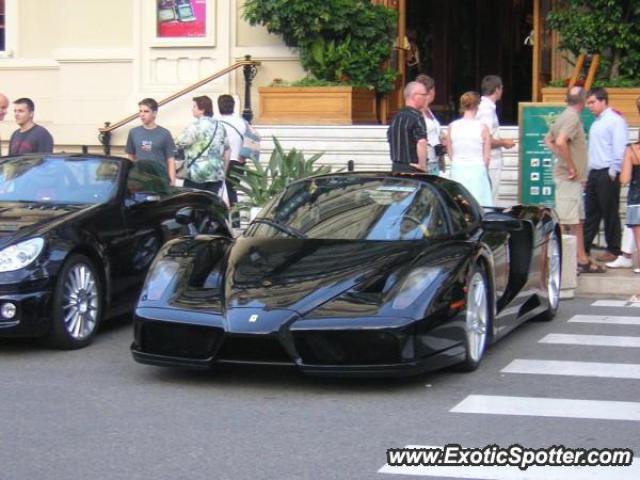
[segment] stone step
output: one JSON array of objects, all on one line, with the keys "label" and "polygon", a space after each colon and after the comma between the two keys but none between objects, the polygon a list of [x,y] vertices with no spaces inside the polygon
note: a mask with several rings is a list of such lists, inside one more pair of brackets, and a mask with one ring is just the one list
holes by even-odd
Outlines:
[{"label": "stone step", "polygon": [[633,295],[640,295],[640,274],[634,274],[632,269],[608,269],[606,273],[600,274],[582,274],[578,276],[577,287],[575,292],[576,296],[596,296],[601,297],[605,295],[612,298],[617,297],[624,298],[628,298]]}]

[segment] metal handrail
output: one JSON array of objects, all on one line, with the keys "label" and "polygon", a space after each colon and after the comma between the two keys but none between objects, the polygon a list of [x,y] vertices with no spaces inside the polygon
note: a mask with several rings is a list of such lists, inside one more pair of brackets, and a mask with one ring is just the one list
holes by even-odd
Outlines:
[{"label": "metal handrail", "polygon": [[[252,113],[250,105],[250,101],[246,96],[250,88],[251,82],[255,76],[257,67],[261,65],[261,61],[251,60],[251,55],[246,55],[244,60],[236,62],[212,75],[201,80],[159,101],[157,105],[161,106],[165,105],[180,97],[193,91],[208,83],[241,67],[244,67],[245,85],[245,108],[243,111],[243,116],[247,121],[251,121]],[[111,132],[138,118],[138,113],[130,115],[115,123],[105,122],[105,127],[99,128],[100,136],[100,141],[103,145],[106,153],[108,154],[110,149],[110,140]]]}]

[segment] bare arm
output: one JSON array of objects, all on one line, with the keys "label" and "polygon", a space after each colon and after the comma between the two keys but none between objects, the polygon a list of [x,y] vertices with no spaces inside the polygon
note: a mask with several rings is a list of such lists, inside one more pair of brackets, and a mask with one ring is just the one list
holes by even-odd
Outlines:
[{"label": "bare arm", "polygon": [[621,184],[626,184],[630,182],[632,175],[633,160],[632,162],[633,153],[631,150],[634,146],[630,146],[626,148],[623,159],[622,168],[620,175],[619,180]]},{"label": "bare arm", "polygon": [[560,133],[555,141],[549,133],[544,139],[545,143],[552,153],[557,157],[565,161],[568,169],[568,180],[575,180],[577,177],[577,171],[571,155],[568,138],[566,134]]},{"label": "bare arm", "polygon": [[486,166],[489,167],[490,162],[491,158],[491,137],[488,129],[484,124],[482,129],[483,149],[483,159]]},{"label": "bare arm", "polygon": [[170,181],[170,185],[174,186],[176,183],[176,169],[175,158],[172,156],[167,159],[167,168]]},{"label": "bare arm", "polygon": [[225,149],[223,156],[224,168],[225,173],[226,172],[228,172],[230,161],[230,152],[231,152],[230,148]]},{"label": "bare arm", "polygon": [[417,143],[418,167],[422,170],[426,172],[427,168],[427,164],[428,146],[426,139],[420,139]]},{"label": "bare arm", "polygon": [[514,147],[515,143],[513,139],[509,139],[491,138],[491,148],[503,148],[510,149]]},{"label": "bare arm", "polygon": [[446,146],[447,153],[449,156],[450,161],[452,161],[453,156],[453,152],[451,138],[451,128],[449,125],[447,128],[447,134],[444,139],[444,142]]}]

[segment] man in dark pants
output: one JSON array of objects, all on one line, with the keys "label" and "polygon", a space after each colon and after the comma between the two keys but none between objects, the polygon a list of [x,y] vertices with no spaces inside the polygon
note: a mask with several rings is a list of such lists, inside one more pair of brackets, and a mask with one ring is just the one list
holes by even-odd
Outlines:
[{"label": "man in dark pants", "polygon": [[404,89],[405,107],[396,114],[388,128],[387,135],[392,163],[392,171],[414,173],[418,171],[426,172],[427,154],[427,137],[425,121],[421,110],[426,103],[427,92],[425,87],[422,83],[414,82],[409,82]]},{"label": "man in dark pants", "polygon": [[607,251],[595,259],[604,262],[610,262],[614,260],[620,255],[621,235],[621,225],[619,215],[620,183],[618,179],[628,138],[628,129],[627,124],[623,117],[608,106],[608,94],[604,88],[594,88],[588,91],[586,105],[596,118],[589,130],[588,147],[588,168],[589,172],[586,187],[584,236],[585,250],[588,255],[593,241],[603,218]]},{"label": "man in dark pants", "polygon": [[[247,128],[247,122],[242,118],[234,114],[235,106],[235,101],[233,97],[225,94],[219,96],[217,102],[220,115],[215,118],[221,122],[225,129],[229,143],[230,149],[230,160],[225,182],[229,201],[229,206],[232,207],[238,202],[238,196],[235,185],[231,179],[232,175],[239,177],[244,174],[243,170],[239,167],[245,165],[245,159],[239,156]],[[239,212],[235,210],[232,213],[232,224],[233,228],[240,228],[240,219]]]}]

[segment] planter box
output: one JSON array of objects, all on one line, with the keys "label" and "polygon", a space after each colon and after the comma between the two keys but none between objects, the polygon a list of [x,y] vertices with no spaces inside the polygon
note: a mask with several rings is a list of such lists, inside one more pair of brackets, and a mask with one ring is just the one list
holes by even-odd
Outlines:
[{"label": "planter box", "polygon": [[260,117],[257,122],[261,124],[303,124],[326,125],[378,124],[375,91],[350,87],[260,87],[259,94]]},{"label": "planter box", "polygon": [[[640,95],[640,87],[636,88],[606,88],[609,96],[609,105],[622,113],[630,126],[640,126],[640,116],[637,111],[635,101]],[[566,95],[566,88],[552,87],[544,87],[542,91],[543,102],[564,103]]]}]

